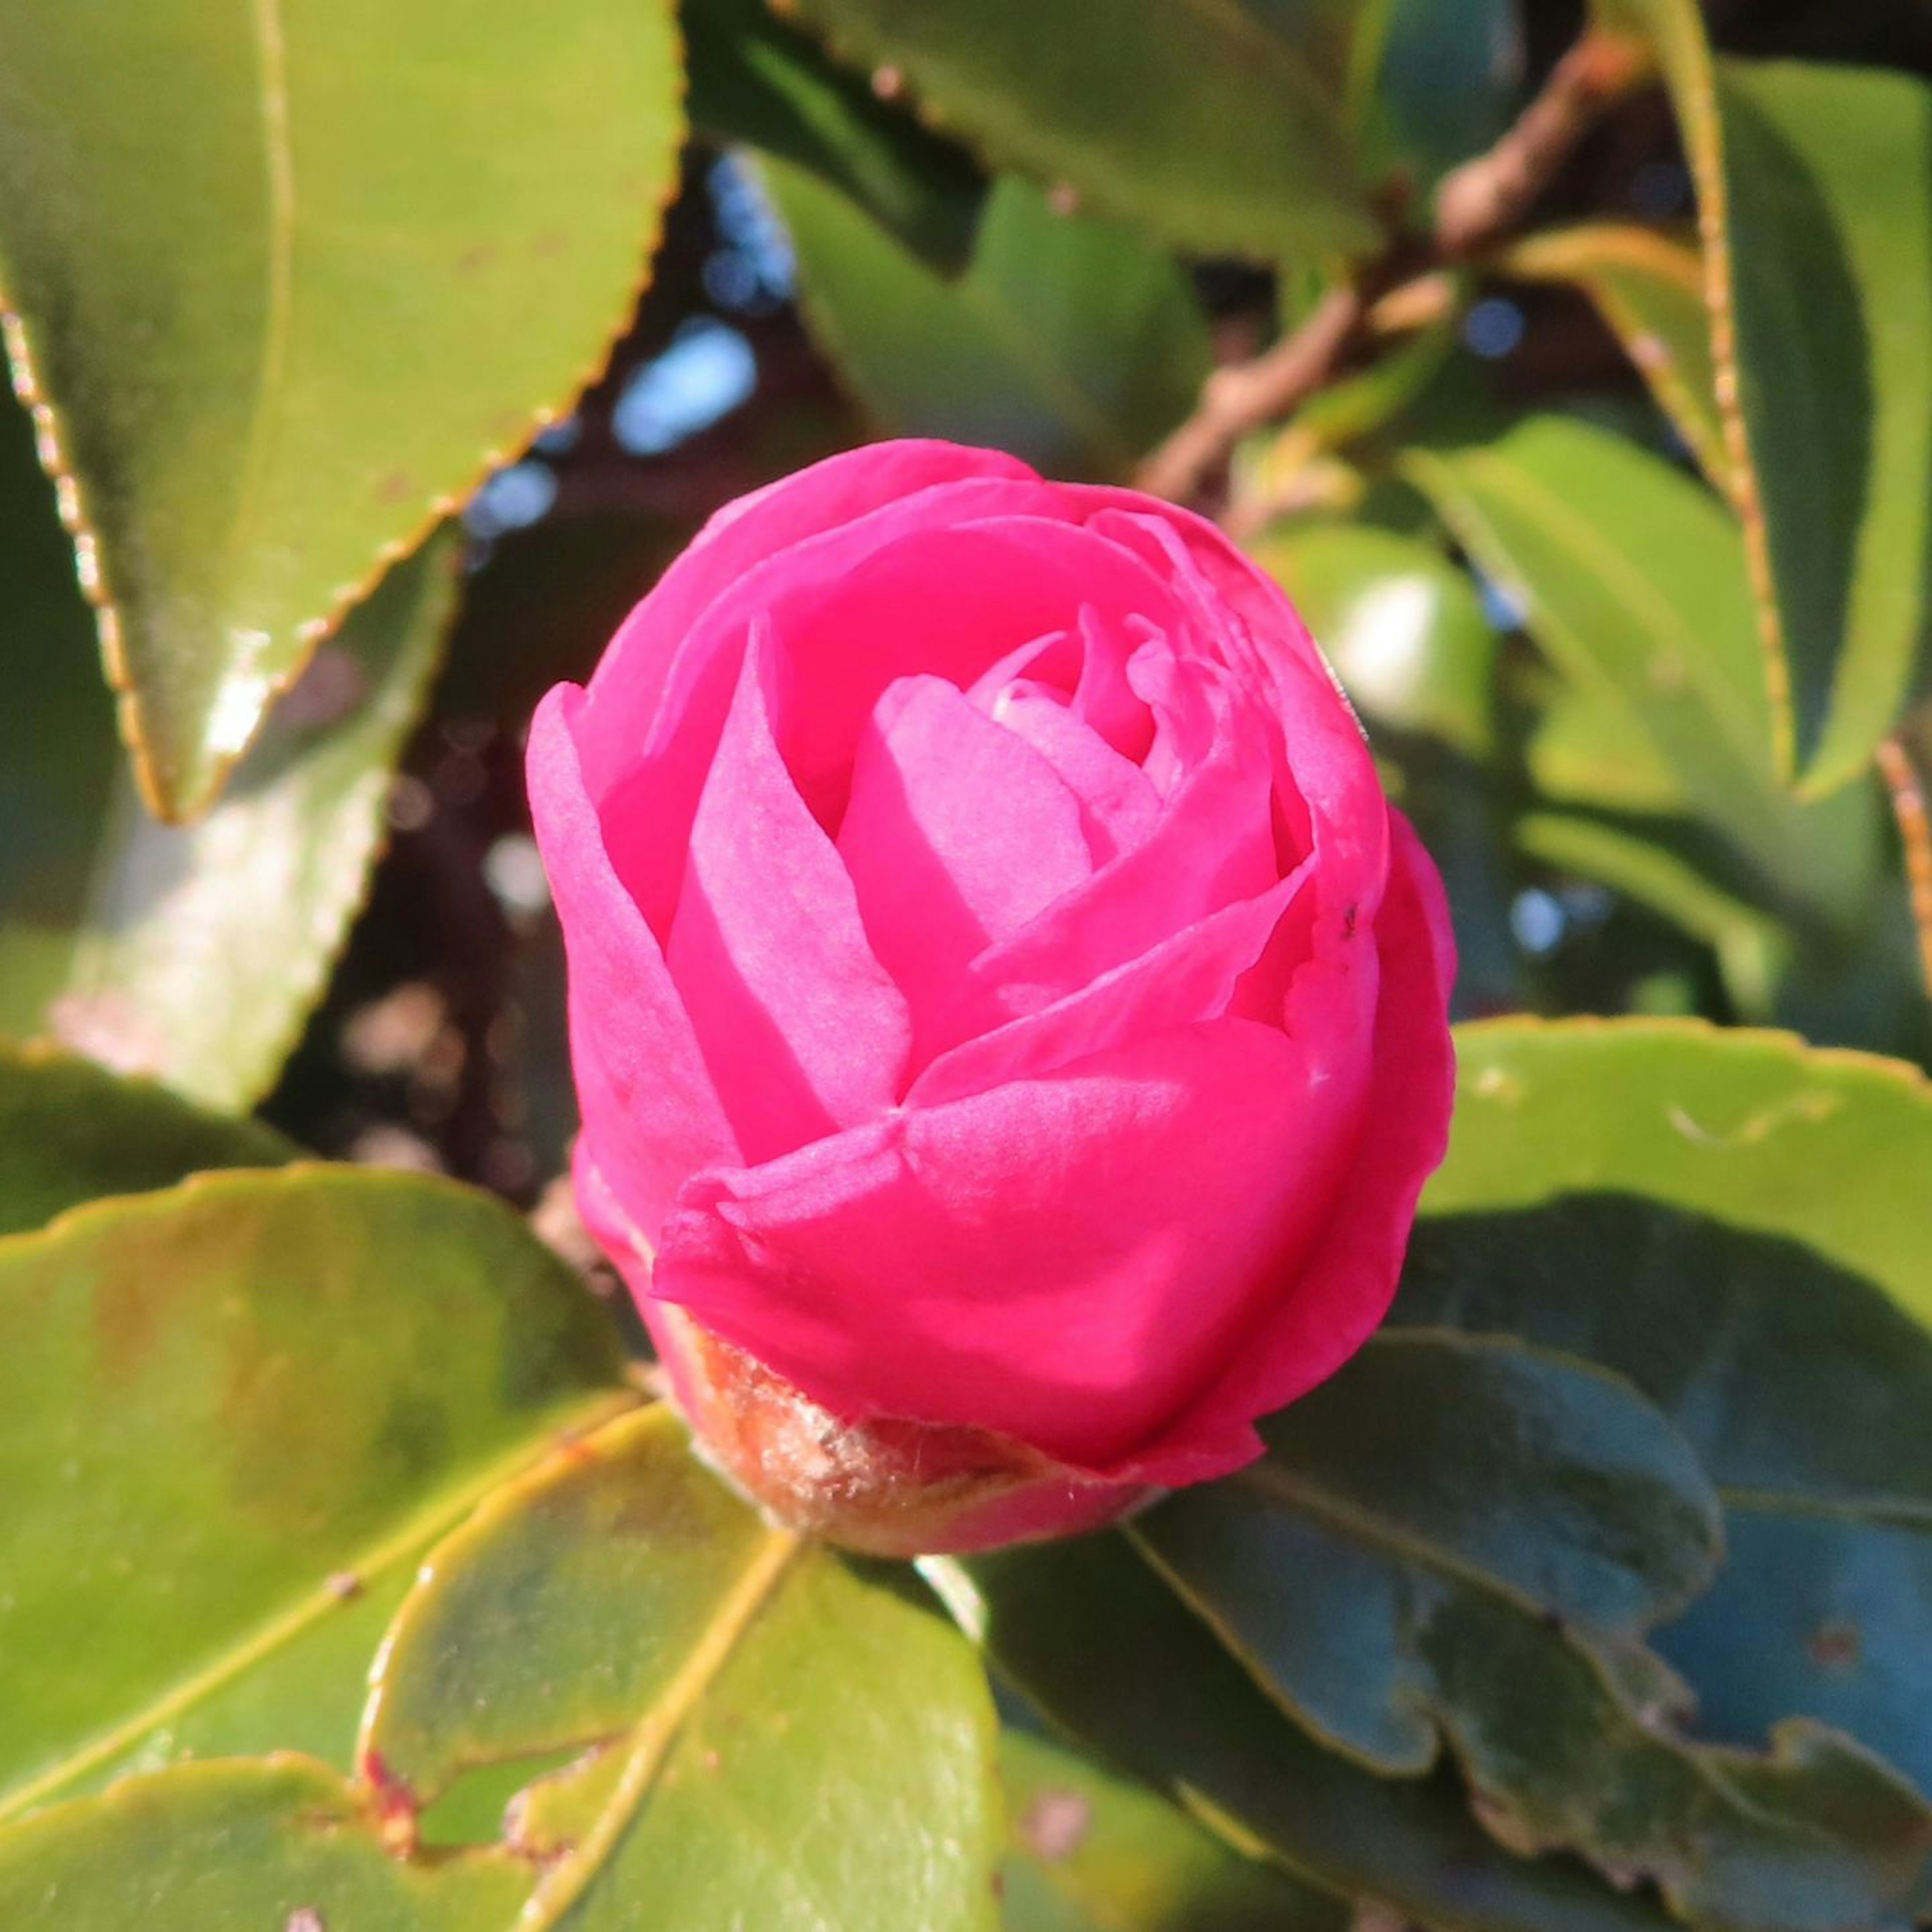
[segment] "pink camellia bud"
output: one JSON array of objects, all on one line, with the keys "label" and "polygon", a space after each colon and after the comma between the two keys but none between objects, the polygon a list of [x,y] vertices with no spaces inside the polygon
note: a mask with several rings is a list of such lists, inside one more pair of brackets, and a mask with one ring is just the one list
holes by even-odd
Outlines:
[{"label": "pink camellia bud", "polygon": [[538,711],[529,752],[532,806],[568,948],[581,1209],[632,1286],[706,1453],[778,1518],[857,1548],[895,1555],[962,1550],[1098,1527],[1162,1489],[1222,1474],[1258,1453],[1254,1420],[1304,1394],[1360,1347],[1390,1300],[1420,1186],[1444,1152],[1454,1077],[1446,1007],[1453,954],[1440,882],[1403,819],[1386,804],[1353,714],[1282,594],[1198,518],[1127,490],[1050,484],[1006,457],[934,442],[868,447],[813,467],[722,512],[622,626],[586,688],[558,687]]}]

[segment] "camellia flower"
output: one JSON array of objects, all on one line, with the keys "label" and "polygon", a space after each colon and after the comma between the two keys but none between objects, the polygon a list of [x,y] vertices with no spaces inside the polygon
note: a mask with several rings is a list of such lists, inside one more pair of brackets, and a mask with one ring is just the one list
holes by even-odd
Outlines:
[{"label": "camellia flower", "polygon": [[701,1444],[778,1517],[860,1547],[901,1554],[1095,1527],[1160,1489],[1217,1476],[1259,1452],[1253,1421],[1328,1376],[1375,1328],[1392,1296],[1419,1189],[1444,1152],[1454,1072],[1445,1008],[1453,957],[1440,881],[1403,819],[1386,803],[1354,716],[1282,594],[1199,519],[1127,490],[1050,484],[1005,456],[926,442],[869,446],[813,467],[721,512],[618,632],[586,688],[558,687],[536,715],[529,757],[536,824],[568,945],[581,1209],[637,1295]]}]

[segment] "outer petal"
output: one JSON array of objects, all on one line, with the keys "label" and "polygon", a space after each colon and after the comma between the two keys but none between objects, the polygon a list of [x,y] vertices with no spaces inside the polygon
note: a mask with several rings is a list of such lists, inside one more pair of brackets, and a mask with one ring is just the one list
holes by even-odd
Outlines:
[{"label": "outer petal", "polygon": [[1256,1302],[1313,1237],[1330,1191],[1300,1052],[1278,1031],[1232,1019],[1118,1046],[1055,1075],[932,1108],[912,1108],[761,1168],[699,1177],[664,1226],[652,1293],[758,1357],[826,1408],[850,1418],[882,1415],[998,1430],[1085,1468],[1107,1468],[1157,1435],[1254,1323]]},{"label": "outer petal", "polygon": [[905,1001],[869,947],[850,880],[827,836],[806,808],[780,759],[771,732],[763,676],[771,653],[762,642],[746,654],[732,708],[694,820],[685,880],[667,953],[671,974],[746,1155],[763,1160],[890,1108],[902,1084],[911,1031]]},{"label": "outer petal", "polygon": [[1454,1087],[1454,1048],[1446,1016],[1456,963],[1448,910],[1438,874],[1405,818],[1391,809],[1391,866],[1388,890],[1376,928],[1381,980],[1362,1128],[1338,1198],[1326,1217],[1316,1246],[1240,1343],[1223,1372],[1157,1441],[1132,1458],[1124,1473],[1162,1486],[1205,1480],[1240,1466],[1260,1450],[1252,1421],[1295,1400],[1341,1366],[1381,1322],[1394,1294],[1421,1189],[1446,1152]]},{"label": "outer petal", "polygon": [[1036,473],[1014,458],[939,441],[911,440],[885,442],[841,453],[734,501],[715,514],[618,630],[590,682],[585,754],[598,794],[612,772],[640,748],[656,712],[670,667],[680,646],[707,607],[747,572],[800,542],[935,486],[982,477],[1039,483]]},{"label": "outer petal", "polygon": [[740,1157],[737,1144],[654,935],[616,876],[606,853],[597,817],[584,788],[572,727],[582,706],[582,692],[566,684],[550,692],[533,721],[527,763],[534,827],[561,918],[568,955],[572,1061],[586,1133],[625,1216],[651,1239],[682,1183],[699,1169]]}]

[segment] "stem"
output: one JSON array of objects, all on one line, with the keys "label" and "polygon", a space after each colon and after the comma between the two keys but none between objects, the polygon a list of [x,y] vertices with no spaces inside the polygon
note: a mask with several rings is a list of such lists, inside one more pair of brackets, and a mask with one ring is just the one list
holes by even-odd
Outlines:
[{"label": "stem", "polygon": [[1572,46],[1520,118],[1486,153],[1452,172],[1438,189],[1434,226],[1427,238],[1398,237],[1326,295],[1299,327],[1256,359],[1219,369],[1208,379],[1195,411],[1148,458],[1135,479],[1140,489],[1178,501],[1192,497],[1243,435],[1292,410],[1328,382],[1360,335],[1376,303],[1409,278],[1456,263],[1492,245],[1514,229],[1590,128],[1646,71],[1641,52],[1628,42],[1592,29]]},{"label": "stem", "polygon": [[1890,795],[1903,845],[1910,906],[1916,934],[1922,974],[1928,995],[1932,997],[1932,816],[1929,816],[1925,787],[1902,732],[1880,745],[1876,760]]}]

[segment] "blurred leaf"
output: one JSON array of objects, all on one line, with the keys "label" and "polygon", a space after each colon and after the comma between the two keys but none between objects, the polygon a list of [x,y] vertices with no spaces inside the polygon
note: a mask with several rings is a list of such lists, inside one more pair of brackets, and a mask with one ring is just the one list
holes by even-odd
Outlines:
[{"label": "blurred leaf", "polygon": [[922,1566],[1000,1669],[1057,1725],[1130,1772],[1167,1790],[1238,1849],[1265,1852],[1319,1888],[1374,1901],[1441,1932],[1660,1932],[1671,1922],[1652,1900],[1614,1890],[1570,1858],[1516,1859],[1497,1846],[1471,1819],[1464,1795],[1447,1780],[1387,1779],[1321,1746],[1266,1699],[1240,1664],[1118,1534]]},{"label": "blurred leaf", "polygon": [[60,1932],[125,1932],[136,1926],[208,1932],[486,1932],[512,1926],[532,1881],[529,1866],[501,1852],[404,1862],[387,1850],[364,1800],[325,1766],[299,1757],[200,1764],[126,1782],[107,1795],[66,1804],[0,1831],[0,1923],[17,1926],[59,1924]]},{"label": "blurred leaf", "polygon": [[1652,230],[1631,225],[1603,222],[1532,234],[1514,244],[1498,257],[1496,266],[1510,277],[1573,284],[1588,295],[1708,478],[1720,488],[1728,488],[1730,471],[1716,394],[1716,374],[1703,291],[1703,268],[1696,249]]},{"label": "blurred leaf", "polygon": [[1651,44],[1672,96],[1700,200],[1720,404],[1730,396],[1748,466],[1732,480],[1748,533],[1762,548],[1756,568],[1781,679],[1773,691],[1780,765],[1796,766],[1809,788],[1828,790],[1862,770],[1892,725],[1913,681],[1932,598],[1932,472],[1923,425],[1932,416],[1932,90],[1914,76],[1846,68],[1713,61],[1694,0],[1592,0],[1599,22]]},{"label": "blurred leaf", "polygon": [[1029,0],[798,0],[798,16],[826,37],[832,52],[896,86],[903,82],[926,109],[982,149],[994,164],[1070,188],[1097,212],[1144,225],[1172,244],[1198,254],[1240,254],[1261,260],[1366,249],[1378,237],[1346,124],[1346,87],[1356,10],[1342,0],[1114,0],[1102,24],[1067,7],[1045,11]]},{"label": "blurred leaf", "polygon": [[1514,1851],[1578,1850],[1618,1884],[1653,1880],[1679,1914],[1697,1923],[1827,1932],[1894,1916],[1914,1893],[1932,1844],[1932,1814],[1904,1780],[1849,1742],[1815,1729],[1786,1730],[1766,1756],[1691,1744],[1672,1732],[1688,1713],[1681,1686],[1639,1639],[1706,1583],[1718,1558],[1718,1502],[1685,1442],[1622,1380],[1511,1342],[1414,1332],[1376,1340],[1337,1377],[1266,1426],[1268,1456],[1221,1483],[1182,1492],[1135,1523],[1129,1533],[1294,1717],[1326,1742],[1386,1775],[1420,1775],[1451,1752],[1487,1828]]},{"label": "blurred leaf", "polygon": [[1486,445],[1411,450],[1404,466],[1482,566],[1522,604],[1526,626],[1568,680],[1592,704],[1612,708],[1648,740],[1696,814],[1732,837],[1778,898],[1826,921],[1853,927],[1868,914],[1876,852],[1844,848],[1776,784],[1772,770],[1771,729],[1740,537],[1722,505],[1693,482],[1621,437],[1566,418],[1535,416]]},{"label": "blurred leaf", "polygon": [[537,10],[455,6],[199,10],[22,0],[0,36],[0,275],[12,313],[5,346],[82,520],[83,567],[102,603],[102,633],[146,793],[171,814],[205,807],[322,631],[395,556],[592,374],[632,300],[657,212],[676,184],[680,68],[674,26],[663,0],[619,8],[577,0]]},{"label": "blurred leaf", "polygon": [[1211,362],[1208,328],[1186,274],[1172,260],[1126,230],[1090,219],[1056,216],[1039,190],[1015,176],[1000,178],[992,188],[968,270],[956,282],[937,276],[852,203],[805,171],[773,160],[764,172],[798,250],[802,305],[814,333],[867,410],[896,430],[1006,448],[1051,473],[1118,477],[1191,408]]},{"label": "blurred leaf", "polygon": [[218,806],[194,826],[166,827],[148,815],[118,764],[110,704],[86,651],[73,648],[86,616],[52,513],[52,492],[32,465],[25,417],[0,406],[1,573],[10,603],[0,614],[0,786],[19,800],[24,833],[0,862],[0,1025],[18,1034],[51,1034],[122,1071],[146,1072],[218,1106],[247,1106],[271,1087],[354,916],[382,838],[391,772],[424,700],[454,596],[451,538],[441,537],[388,574],[280,704]]},{"label": "blurred leaf", "polygon": [[1364,525],[1311,520],[1280,526],[1251,546],[1252,554],[1288,593],[1354,701],[1370,724],[1396,733],[1429,735],[1476,759],[1486,756],[1493,745],[1497,638],[1470,578],[1427,542]]},{"label": "blurred leaf", "polygon": [[166,1187],[202,1168],[277,1166],[294,1157],[297,1149],[274,1132],[254,1121],[215,1115],[146,1082],[120,1080],[88,1063],[40,1044],[20,1046],[0,1041],[0,1237],[38,1228],[59,1214],[102,1196],[128,1194]]},{"label": "blurred leaf", "polygon": [[696,132],[718,143],[746,143],[802,167],[843,195],[934,270],[954,273],[967,264],[986,186],[970,157],[903,110],[881,100],[862,76],[832,63],[808,37],[776,17],[764,0],[683,0],[681,16],[689,70],[688,111]]},{"label": "blurred leaf", "polygon": [[998,1828],[990,1700],[972,1652],[928,1609],[764,1522],[697,1462],[676,1418],[660,1408],[619,1420],[496,1496],[434,1552],[384,1646],[360,1752],[373,1777],[418,1802],[440,1795],[464,1768],[570,1746],[616,1742],[589,1775],[565,1774],[521,1807],[517,1842],[542,1868],[530,1911],[538,1924],[630,1928],[646,1903],[653,1922],[682,1927],[756,1921],[761,1928],[988,1927]]},{"label": "blurred leaf", "polygon": [[1301,1884],[1284,1871],[1231,1849],[1155,1792],[1030,1734],[1010,1728],[1002,1734],[1000,1760],[1013,1840],[1002,1875],[1006,1932],[1347,1932],[1354,1916],[1342,1900]]},{"label": "blurred leaf", "polygon": [[1526,50],[1516,0],[1370,0],[1352,62],[1357,125],[1370,136],[1371,151],[1406,169],[1421,187],[1430,184],[1451,166],[1487,148],[1508,126],[1524,76]]},{"label": "blurred leaf", "polygon": [[1932,1790],[1932,1675],[1922,1620],[1932,1506],[1932,1276],[1925,1267],[1925,1204],[1914,1178],[1932,1169],[1932,1088],[1911,1068],[1858,1055],[1807,1050],[1790,1037],[1665,1023],[1497,1023],[1460,1030],[1460,1097],[1449,1159],[1426,1193],[1394,1321],[1514,1335],[1598,1361],[1636,1383],[1690,1438],[1725,1500],[1731,1551],[1713,1602],[1732,1606],[1725,1621],[1707,1604],[1658,1641],[1703,1698],[1712,1663],[1721,1734],[1755,1740],[1772,1720],[1793,1714],[1840,1722]]},{"label": "blurred leaf", "polygon": [[573,1275],[496,1203],[442,1183],[364,1171],[302,1167],[204,1177],[178,1190],[102,1202],[47,1229],[0,1243],[0,1475],[9,1503],[0,1528],[1,1814],[57,1794],[251,1677],[286,1666],[286,1652],[418,1561],[425,1545],[555,1435],[627,1402],[614,1333]]}]

